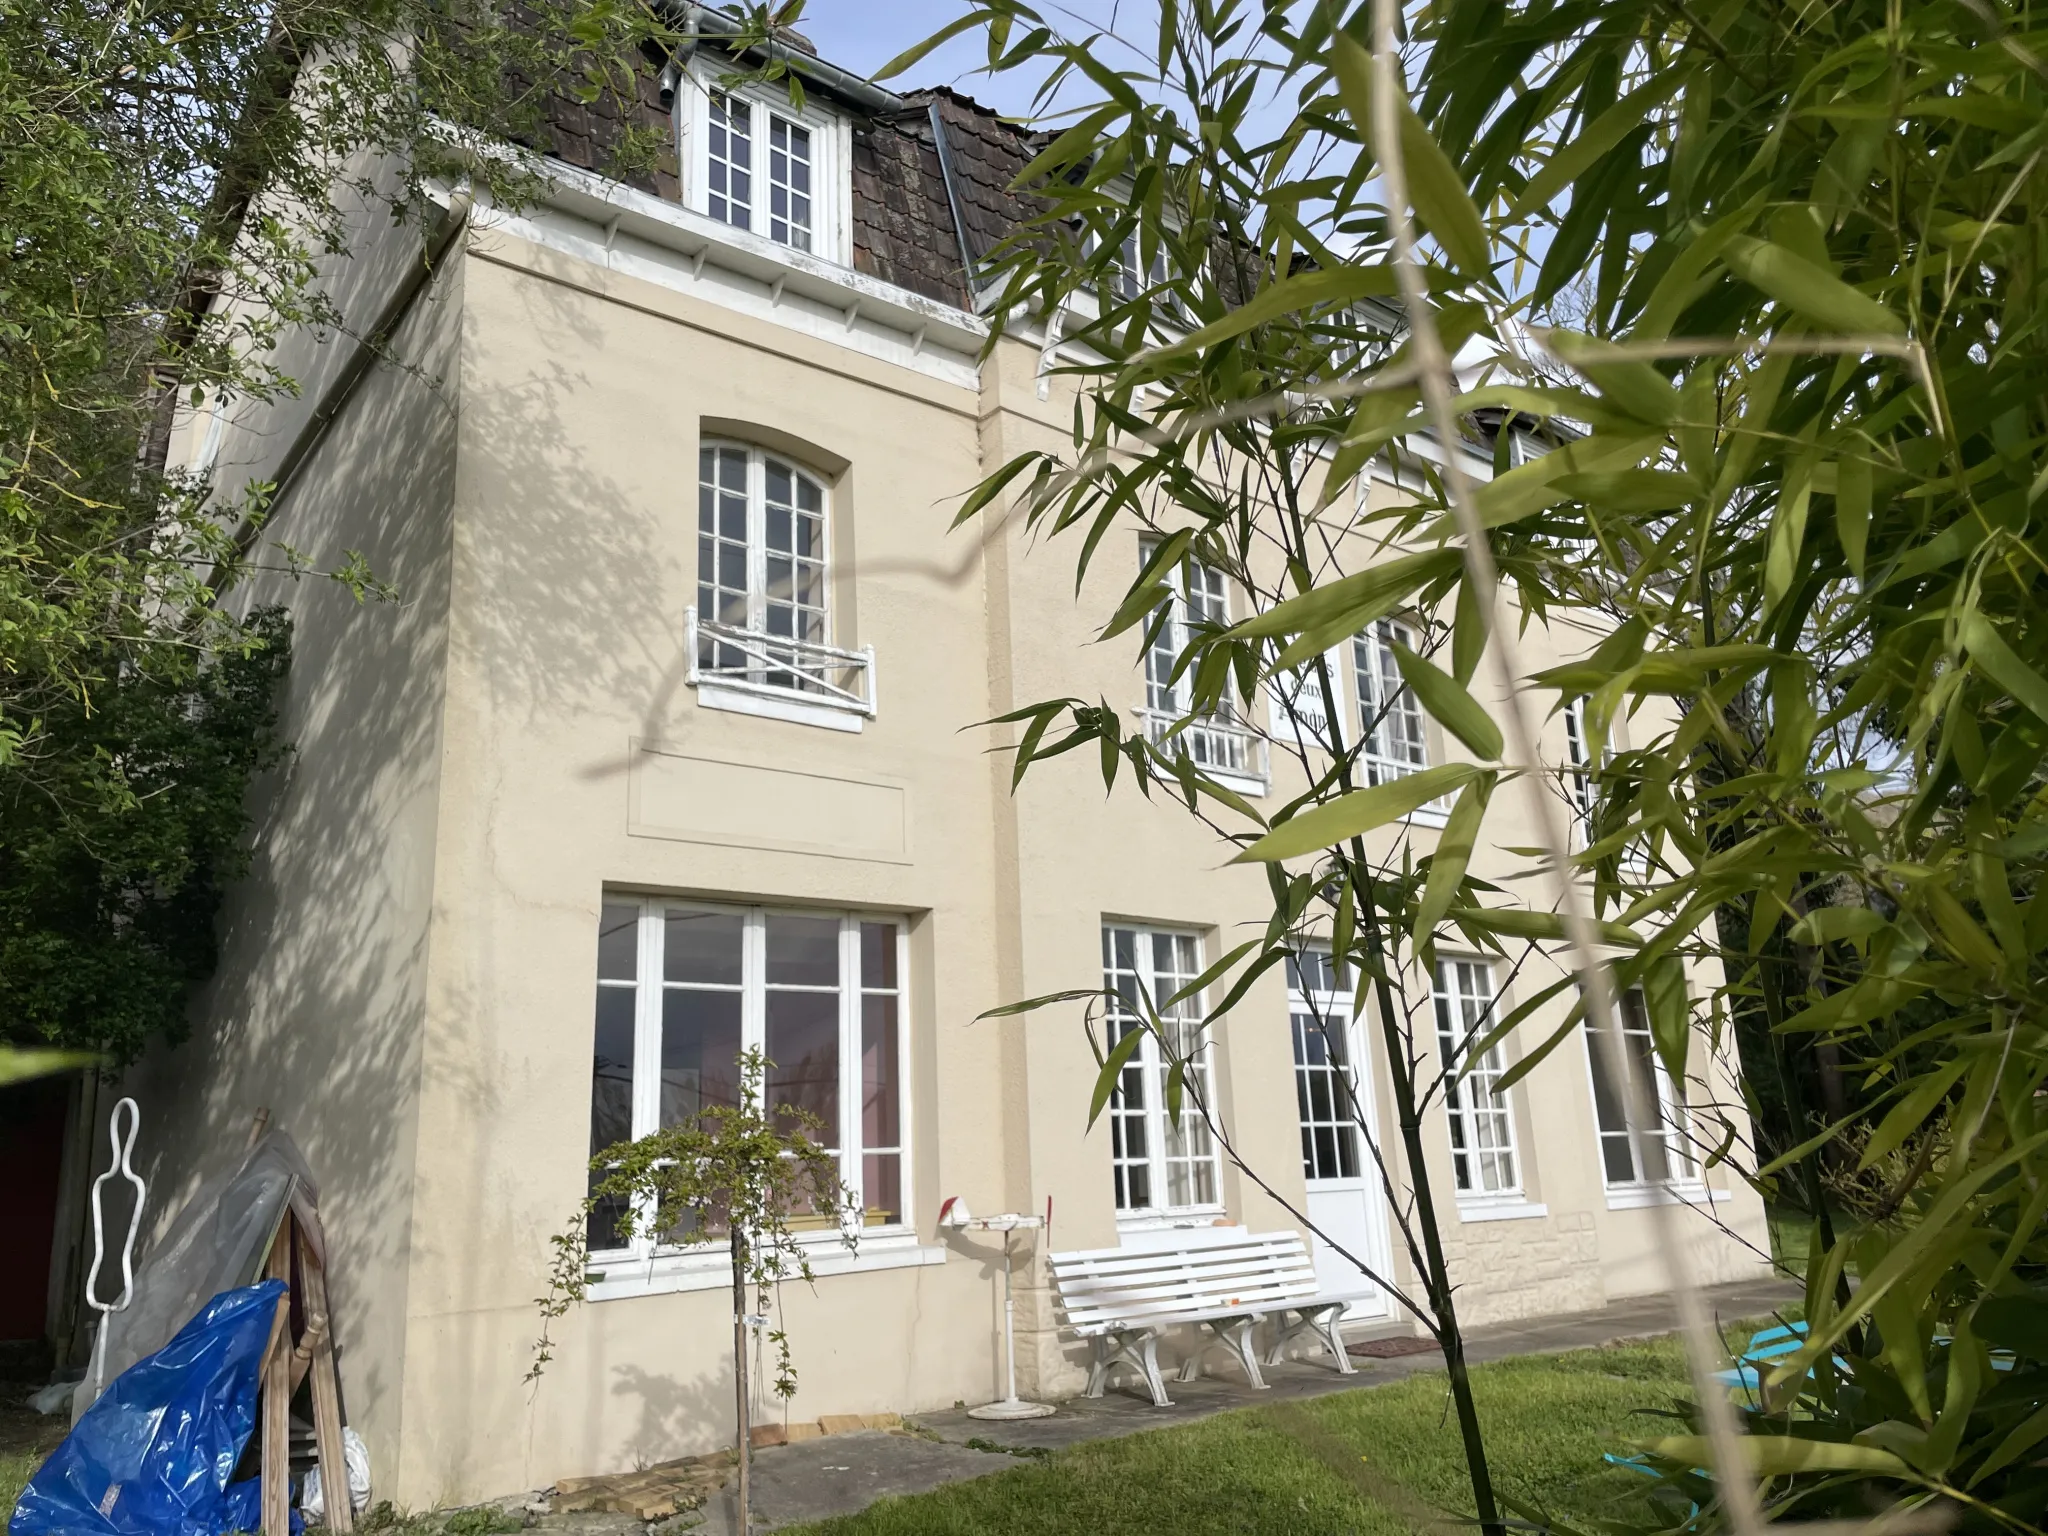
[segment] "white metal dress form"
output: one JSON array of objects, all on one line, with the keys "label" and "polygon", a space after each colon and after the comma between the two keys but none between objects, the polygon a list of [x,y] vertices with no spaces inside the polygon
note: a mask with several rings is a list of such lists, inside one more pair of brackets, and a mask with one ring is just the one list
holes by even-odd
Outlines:
[{"label": "white metal dress form", "polygon": [[[133,1252],[146,1194],[146,1183],[132,1168],[131,1157],[139,1128],[139,1106],[131,1096],[118,1100],[109,1118],[110,1167],[91,1184],[94,1255],[86,1280],[85,1301],[101,1315],[95,1340],[92,1392],[95,1401],[105,1387],[104,1375],[109,1315],[126,1309],[132,1300],[134,1288]],[[105,1255],[103,1186],[118,1175],[134,1186],[134,1197],[128,1229],[121,1251],[122,1290],[112,1303],[100,1301],[95,1284]],[[121,1131],[122,1110],[129,1115],[125,1138]]]}]

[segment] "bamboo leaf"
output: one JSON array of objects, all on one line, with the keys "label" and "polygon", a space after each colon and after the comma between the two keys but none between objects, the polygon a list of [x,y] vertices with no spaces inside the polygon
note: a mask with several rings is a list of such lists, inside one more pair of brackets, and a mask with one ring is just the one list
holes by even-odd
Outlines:
[{"label": "bamboo leaf", "polygon": [[1594,382],[1600,389],[1604,400],[1641,422],[1662,426],[1671,423],[1679,414],[1679,396],[1673,386],[1649,363],[1631,356],[1614,344],[1566,330],[1552,330],[1541,333],[1544,346],[1568,365]]},{"label": "bamboo leaf", "polygon": [[1691,1017],[1683,962],[1677,955],[1666,953],[1647,966],[1642,978],[1644,1000],[1653,1044],[1673,1082],[1682,1084],[1685,1080],[1691,1035]]},{"label": "bamboo leaf", "polygon": [[1412,941],[1419,950],[1430,943],[1436,926],[1449,909],[1462,886],[1497,775],[1483,772],[1464,785],[1432,854],[1424,890],[1412,927]]},{"label": "bamboo leaf", "polygon": [[976,1016],[977,1020],[1019,1015],[1063,1002],[1102,999],[1105,995],[1102,988],[1066,990],[992,1008]]},{"label": "bamboo leaf", "polygon": [[2043,721],[2048,721],[2048,683],[2009,647],[1990,620],[1973,608],[1964,614],[1959,623],[1959,632],[1974,664],[2015,699]]},{"label": "bamboo leaf", "polygon": [[1400,557],[1314,588],[1232,627],[1226,634],[1231,639],[1277,636],[1325,630],[1333,627],[1343,630],[1361,628],[1368,620],[1354,616],[1376,611],[1383,602],[1397,604],[1423,584],[1458,571],[1463,559],[1455,549],[1435,549]]},{"label": "bamboo leaf", "polygon": [[[1447,915],[1460,923],[1480,931],[1523,940],[1566,942],[1564,920],[1560,914],[1520,908],[1457,908]],[[1642,935],[1632,928],[1612,921],[1599,921],[1594,925],[1601,942],[1638,949],[1644,942]]]},{"label": "bamboo leaf", "polygon": [[999,14],[992,9],[976,8],[951,20],[938,30],[884,63],[870,78],[878,82],[892,78],[910,68],[954,37],[996,18]]},{"label": "bamboo leaf", "polygon": [[1681,509],[1704,496],[1704,489],[1688,475],[1662,470],[1640,468],[1600,473],[1563,475],[1554,482],[1557,489],[1568,497],[1611,512],[1644,513]]},{"label": "bamboo leaf", "polygon": [[1275,862],[1318,851],[1397,820],[1469,781],[1479,770],[1469,764],[1450,764],[1424,769],[1369,788],[1358,790],[1287,820],[1239,854],[1232,863]]},{"label": "bamboo leaf", "polygon": [[1484,761],[1498,761],[1505,745],[1499,727],[1461,683],[1397,641],[1393,648],[1402,677],[1427,712]]},{"label": "bamboo leaf", "polygon": [[1143,1040],[1146,1030],[1141,1026],[1131,1026],[1115,1043],[1105,1057],[1093,1089],[1086,1124],[1092,1128],[1117,1087],[1120,1074]]},{"label": "bamboo leaf", "polygon": [[1838,536],[1852,574],[1860,581],[1864,576],[1873,491],[1871,465],[1867,458],[1853,452],[1837,462],[1835,505]]},{"label": "bamboo leaf", "polygon": [[[1496,1098],[1505,1094],[1544,1061],[1560,1045],[1576,1031],[1583,1017],[1585,1003],[1582,995],[1575,1000],[1564,1021],[1532,1051],[1513,1064],[1495,1081],[1494,1091]],[[1490,1039],[1498,1036],[1501,1031],[1496,1031]]]},{"label": "bamboo leaf", "polygon": [[1970,1058],[1947,1062],[1897,1103],[1872,1132],[1863,1154],[1855,1165],[1861,1171],[1873,1166],[1904,1143],[1948,1096],[1949,1092],[1970,1067]]},{"label": "bamboo leaf", "polygon": [[1238,963],[1244,955],[1260,946],[1261,940],[1253,939],[1239,944],[1197,977],[1170,996],[1160,1005],[1162,1009],[1170,1009],[1178,1003],[1203,991]]},{"label": "bamboo leaf", "polygon": [[1320,305],[1339,305],[1370,297],[1386,297],[1397,291],[1397,281],[1390,267],[1348,264],[1334,268],[1302,272],[1273,282],[1227,316],[1166,347],[1139,355],[1126,374],[1126,381],[1146,377],[1166,365],[1188,358],[1255,328]]},{"label": "bamboo leaf", "polygon": [[1731,237],[1724,253],[1728,265],[1747,282],[1780,303],[1828,329],[1852,335],[1904,336],[1906,327],[1895,313],[1853,288],[1828,271],[1783,246],[1748,236]]},{"label": "bamboo leaf", "polygon": [[1511,222],[1520,222],[1541,210],[1647,119],[1652,110],[1667,101],[1687,76],[1682,69],[1663,69],[1652,74],[1650,80],[1616,102],[1583,130],[1570,144],[1559,147],[1523,188],[1508,215]]},{"label": "bamboo leaf", "polygon": [[[1754,1434],[1741,1436],[1737,1443],[1754,1475],[1779,1476],[1818,1472],[1868,1472],[1907,1477],[1913,1470],[1894,1453],[1861,1444],[1803,1439],[1795,1436]],[[1690,1466],[1712,1466],[1715,1452],[1707,1437],[1687,1435],[1662,1438],[1649,1443],[1649,1448],[1659,1455]]]},{"label": "bamboo leaf", "polygon": [[[1437,240],[1458,269],[1475,280],[1490,277],[1489,245],[1484,223],[1467,190],[1464,178],[1403,97],[1399,102],[1399,148],[1407,177],[1409,198],[1418,219]],[[1361,143],[1373,143],[1371,59],[1365,48],[1346,32],[1334,33],[1330,57],[1345,105]]]}]

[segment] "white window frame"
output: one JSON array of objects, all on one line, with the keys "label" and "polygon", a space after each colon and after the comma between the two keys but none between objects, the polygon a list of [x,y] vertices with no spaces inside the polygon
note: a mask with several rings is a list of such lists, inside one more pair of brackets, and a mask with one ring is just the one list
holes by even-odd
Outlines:
[{"label": "white window frame", "polygon": [[[1362,753],[1369,785],[1377,785],[1430,767],[1426,717],[1412,689],[1400,678],[1392,647],[1397,642],[1415,651],[1419,638],[1411,627],[1394,619],[1380,619],[1353,638],[1353,659]],[[1390,730],[1399,722],[1412,737],[1412,751],[1398,754],[1391,749]]]},{"label": "white window frame", "polygon": [[[1474,1061],[1470,1048],[1498,1023],[1499,994],[1493,961],[1480,956],[1445,954],[1436,959],[1430,977],[1439,1059],[1445,1072],[1446,1118],[1453,1163],[1453,1182],[1459,1207],[1524,1203],[1525,1173],[1512,1099],[1495,1091],[1494,1085],[1509,1068],[1500,1041]],[[1505,1159],[1510,1177],[1490,1187],[1485,1169],[1489,1157]],[[1493,1146],[1485,1144],[1488,1127],[1500,1138]],[[1471,983],[1482,980],[1484,992]]]},{"label": "white window frame", "polygon": [[[697,517],[695,600],[686,611],[687,684],[697,690],[699,705],[855,732],[876,713],[876,673],[873,646],[850,649],[833,644],[835,563],[832,489],[825,479],[790,456],[737,440],[707,437],[701,441],[696,491]],[[819,602],[797,610],[817,614],[820,638],[780,636],[769,633],[768,475],[771,463],[814,488],[819,495]],[[728,541],[720,528],[703,527],[704,456],[740,453],[746,460],[746,623],[736,626],[704,608],[705,587],[722,587],[704,568],[708,540],[715,569],[718,547]]]},{"label": "white window frame", "polygon": [[[1351,647],[1353,682],[1351,701],[1358,712],[1358,738],[1368,786],[1379,785],[1430,767],[1429,721],[1413,691],[1400,676],[1391,644],[1396,641],[1419,653],[1419,637],[1414,628],[1397,619],[1380,619],[1353,637]],[[1441,797],[1418,808],[1403,819],[1427,826],[1443,826],[1448,820],[1450,801]],[[1414,755],[1398,755],[1389,750],[1388,727],[1398,715],[1412,733]],[[1386,691],[1391,687],[1390,708]]]},{"label": "white window frame", "polygon": [[[1201,1152],[1170,1157],[1165,1102],[1166,1069],[1156,1036],[1147,1028],[1122,1077],[1142,1084],[1144,1103],[1136,1111],[1129,1108],[1121,1081],[1109,1104],[1113,1197],[1120,1231],[1186,1224],[1206,1225],[1223,1212],[1221,1149],[1194,1107],[1191,1095],[1183,1095],[1182,1124],[1206,1141],[1213,1200],[1176,1204],[1166,1202],[1173,1163],[1195,1164],[1203,1160]],[[1134,935],[1133,959],[1140,986],[1148,996],[1160,971],[1154,942],[1185,942],[1192,947],[1192,969],[1168,968],[1180,987],[1200,974],[1206,960],[1199,932],[1105,918],[1101,924],[1103,981],[1106,993],[1115,992],[1114,943],[1118,932]],[[1169,1010],[1160,1008],[1165,996],[1151,996],[1152,1005],[1168,1023],[1199,1020],[1205,1013],[1205,992],[1195,992]],[[1206,1040],[1189,1066],[1189,1076],[1198,1074],[1212,1113],[1216,1109],[1213,1041]],[[1145,1171],[1147,1204],[1129,1204],[1128,1182],[1119,1178],[1132,1168]],[[1119,1150],[1127,1125],[1141,1125],[1145,1141],[1144,1155],[1132,1158]],[[1122,1038],[1123,1009],[1111,1004],[1108,1013],[1108,1044]]]},{"label": "white window frame", "polygon": [[1574,814],[1573,823],[1580,851],[1593,843],[1593,813],[1595,805],[1595,792],[1592,775],[1595,769],[1592,753],[1592,742],[1586,718],[1586,695],[1576,695],[1566,701],[1563,709],[1568,761],[1568,788]]},{"label": "white window frame", "polygon": [[[913,1114],[910,1087],[910,979],[907,923],[896,914],[855,910],[829,910],[740,905],[607,890],[604,906],[637,906],[636,971],[631,983],[598,978],[595,985],[635,991],[632,1136],[636,1139],[659,1129],[660,1108],[665,917],[671,910],[742,917],[741,1048],[766,1047],[766,923],[769,915],[836,919],[839,923],[839,1124],[837,1156],[844,1184],[863,1210],[864,1153],[896,1153],[901,1209],[895,1222],[795,1234],[820,1272],[934,1262],[915,1243]],[[861,924],[887,924],[895,930],[896,1066],[898,1081],[898,1145],[867,1148],[861,1143],[863,997],[890,994],[890,988],[867,986],[861,971]],[[725,1242],[667,1246],[642,1233],[626,1247],[591,1252],[590,1267],[610,1284],[609,1296],[729,1283],[731,1266]],[[859,1239],[856,1253],[845,1254],[843,1235]]]},{"label": "white window frame", "polygon": [[[1687,1130],[1691,1117],[1681,1089],[1672,1080],[1650,1033],[1646,1001],[1640,988],[1632,988],[1614,998],[1627,1049],[1631,1038],[1639,1040],[1651,1066],[1660,1124],[1643,1136],[1662,1142],[1669,1180],[1650,1178],[1636,1158],[1636,1145],[1628,1121],[1631,1099],[1626,1093],[1608,1096],[1623,1117],[1623,1124],[1612,1123],[1603,1109],[1601,1087],[1607,1065],[1590,1019],[1580,1031],[1586,1050],[1589,1098],[1593,1108],[1595,1150],[1610,1209],[1624,1209],[1649,1204],[1660,1198],[1667,1187],[1681,1200],[1704,1197],[1703,1181]],[[1606,1154],[1611,1143],[1625,1148],[1632,1173],[1626,1180],[1610,1177]]]},{"label": "white window frame", "polygon": [[[1563,709],[1567,755],[1566,788],[1572,811],[1572,831],[1576,852],[1583,852],[1595,843],[1594,815],[1598,797],[1594,777],[1609,755],[1603,742],[1596,761],[1595,744],[1586,713],[1588,696],[1576,695],[1566,700]],[[1625,877],[1640,879],[1647,876],[1649,866],[1645,846],[1639,838],[1628,842],[1621,851],[1620,868]]]},{"label": "white window frame", "polygon": [[[1176,747],[1184,748],[1195,765],[1223,785],[1245,795],[1263,796],[1269,788],[1269,758],[1266,742],[1231,704],[1174,732],[1192,708],[1192,671],[1171,677],[1172,665],[1187,645],[1195,623],[1205,620],[1226,628],[1231,620],[1230,584],[1227,576],[1189,553],[1167,573],[1166,615],[1144,653],[1145,700],[1139,714],[1149,739],[1172,754]],[[1190,619],[1190,579],[1201,585],[1194,604],[1203,610],[1197,619]],[[1140,544],[1141,567],[1151,561],[1157,541],[1147,539]]]},{"label": "white window frame", "polygon": [[803,108],[793,108],[784,89],[742,82],[723,83],[736,66],[701,52],[692,62],[682,89],[677,90],[675,110],[683,202],[688,208],[710,219],[708,163],[711,94],[715,92],[750,106],[751,193],[749,223],[742,225],[720,220],[722,227],[745,230],[772,248],[802,252],[803,248],[774,240],[770,233],[769,166],[772,117],[809,130],[812,148],[812,236],[808,254],[840,266],[852,265],[850,202],[851,125],[847,119],[823,106],[815,94],[807,94]]},{"label": "white window frame", "polygon": [[[1353,998],[1348,975],[1332,975],[1329,951],[1312,949],[1287,962],[1290,1041],[1297,1095],[1297,1121],[1303,1141],[1304,1181],[1326,1186],[1367,1188],[1372,1164],[1359,1114],[1370,1114],[1369,1106],[1353,1099],[1361,1093],[1361,1081],[1353,1056],[1360,1043],[1354,1040]],[[1317,1131],[1331,1132],[1330,1150],[1339,1165],[1335,1174],[1316,1171],[1322,1151],[1313,1144]],[[1303,1043],[1314,1036],[1322,1036],[1323,1062],[1304,1061]],[[1317,1081],[1327,1084],[1327,1116],[1316,1103]],[[1342,1168],[1347,1148],[1353,1166],[1348,1173]],[[1339,1056],[1328,1054],[1333,1043]]]}]

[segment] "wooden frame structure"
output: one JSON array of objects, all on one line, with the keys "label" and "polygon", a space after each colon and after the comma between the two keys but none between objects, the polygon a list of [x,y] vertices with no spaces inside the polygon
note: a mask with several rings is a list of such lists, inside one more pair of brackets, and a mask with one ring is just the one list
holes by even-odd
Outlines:
[{"label": "wooden frame structure", "polygon": [[265,1277],[282,1281],[288,1289],[280,1299],[260,1371],[259,1428],[260,1435],[262,1536],[290,1536],[290,1404],[301,1384],[310,1381],[313,1427],[324,1502],[323,1528],[340,1534],[353,1531],[353,1512],[346,1465],[339,1388],[323,1263],[288,1207],[274,1236],[265,1269]]}]

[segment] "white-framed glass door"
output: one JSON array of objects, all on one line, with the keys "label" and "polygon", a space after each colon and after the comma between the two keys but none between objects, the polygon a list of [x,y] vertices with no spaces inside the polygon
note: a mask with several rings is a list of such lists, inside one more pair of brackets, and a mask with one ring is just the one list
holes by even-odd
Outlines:
[{"label": "white-framed glass door", "polygon": [[1362,1274],[1347,1252],[1385,1276],[1390,1268],[1388,1224],[1382,1184],[1357,1119],[1362,1112],[1368,1129],[1375,1126],[1369,1049],[1352,1014],[1352,999],[1324,953],[1310,952],[1288,962],[1290,1022],[1308,1217],[1317,1230],[1309,1234],[1312,1257],[1320,1286],[1328,1292],[1370,1292],[1346,1310],[1346,1319],[1376,1319],[1391,1316],[1393,1300]]}]

